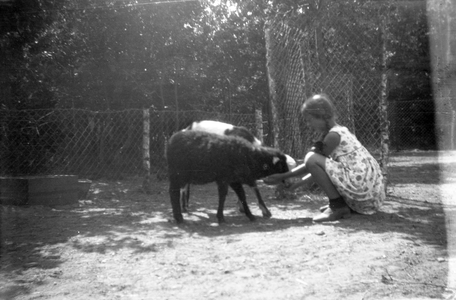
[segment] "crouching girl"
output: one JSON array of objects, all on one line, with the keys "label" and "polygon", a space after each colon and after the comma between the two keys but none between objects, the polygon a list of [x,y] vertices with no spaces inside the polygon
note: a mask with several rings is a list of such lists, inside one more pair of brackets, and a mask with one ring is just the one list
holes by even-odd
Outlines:
[{"label": "crouching girl", "polygon": [[317,141],[312,149],[306,156],[303,164],[286,173],[272,175],[264,179],[265,184],[277,184],[288,178],[295,177],[303,177],[303,182],[293,185],[295,187],[311,181],[316,182],[329,198],[329,205],[320,208],[321,213],[312,218],[316,222],[331,221],[350,217],[351,210],[363,214],[373,214],[378,210],[385,198],[385,189],[381,170],[377,162],[368,151],[347,128],[336,123],[336,115],[334,106],[328,97],[322,93],[307,99],[301,108],[301,112],[309,127],[321,134],[321,138]]}]

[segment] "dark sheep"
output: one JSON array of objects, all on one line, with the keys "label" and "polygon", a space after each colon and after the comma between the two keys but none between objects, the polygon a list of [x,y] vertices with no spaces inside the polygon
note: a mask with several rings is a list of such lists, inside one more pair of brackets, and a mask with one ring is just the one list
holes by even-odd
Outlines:
[{"label": "dark sheep", "polygon": [[[201,121],[193,122],[191,125],[184,129],[185,132],[187,130],[202,131],[222,135],[228,135],[237,136],[243,138],[251,143],[255,146],[260,146],[262,145],[261,141],[257,138],[246,128],[242,126],[236,126],[231,124],[218,121],[208,120],[203,120]],[[181,197],[182,211],[187,213],[189,204],[190,190],[190,184],[181,189]],[[264,217],[269,217],[271,216],[270,212],[261,205],[261,195],[259,190],[256,185],[253,189],[258,200],[259,205]],[[288,155],[285,155],[287,160],[288,167],[290,170],[296,166],[296,161]],[[238,202],[239,212],[244,212],[242,204],[239,200]]]},{"label": "dark sheep", "polygon": [[[238,136],[245,139],[251,143],[256,146],[260,146],[262,144],[260,140],[255,137],[248,129],[242,126],[236,126],[231,124],[218,121],[210,120],[195,121],[191,125],[184,129],[185,132],[187,130],[202,131],[222,135],[227,135]],[[181,190],[181,197],[182,211],[187,213],[189,204],[190,192],[190,185],[188,184],[183,188]],[[240,201],[238,201],[239,211],[244,213],[242,205]],[[255,194],[259,196],[259,191],[257,187],[254,187]],[[265,212],[266,214],[269,212]]]},{"label": "dark sheep", "polygon": [[[179,223],[183,222],[180,201],[180,189],[189,184],[205,184],[214,182],[218,185],[219,201],[217,216],[219,224],[224,222],[223,208],[229,185],[234,190],[242,204],[245,214],[251,221],[255,220],[247,204],[243,184],[247,184],[251,187],[256,187],[256,180],[263,178],[276,173],[283,173],[288,171],[285,154],[276,149],[265,147],[256,147],[242,138],[235,136],[225,136],[199,131],[188,130],[178,132],[171,137],[168,143],[166,154],[170,184],[169,190],[174,219]],[[260,207],[267,216],[271,215],[258,192],[257,196]]]}]

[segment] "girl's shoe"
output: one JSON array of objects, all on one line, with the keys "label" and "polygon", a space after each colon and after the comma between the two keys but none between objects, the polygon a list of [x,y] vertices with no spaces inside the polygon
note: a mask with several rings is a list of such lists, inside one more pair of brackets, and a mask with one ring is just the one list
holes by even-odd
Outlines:
[{"label": "girl's shoe", "polygon": [[314,217],[313,220],[315,222],[320,222],[333,221],[338,220],[344,218],[346,219],[351,217],[350,207],[346,206],[345,207],[337,208],[329,208],[325,209],[322,213]]},{"label": "girl's shoe", "polygon": [[[329,205],[326,205],[322,206],[319,208],[320,212],[324,212],[325,210],[329,208]],[[357,213],[357,212],[353,210],[350,208],[350,212],[353,213]]]}]

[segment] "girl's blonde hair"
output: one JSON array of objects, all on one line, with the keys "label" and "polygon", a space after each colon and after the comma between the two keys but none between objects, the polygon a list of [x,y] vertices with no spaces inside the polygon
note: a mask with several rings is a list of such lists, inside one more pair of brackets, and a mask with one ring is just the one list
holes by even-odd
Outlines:
[{"label": "girl's blonde hair", "polygon": [[301,108],[301,114],[309,114],[317,118],[323,119],[328,121],[333,118],[336,119],[336,114],[334,105],[330,99],[326,94],[316,94],[305,101]]}]

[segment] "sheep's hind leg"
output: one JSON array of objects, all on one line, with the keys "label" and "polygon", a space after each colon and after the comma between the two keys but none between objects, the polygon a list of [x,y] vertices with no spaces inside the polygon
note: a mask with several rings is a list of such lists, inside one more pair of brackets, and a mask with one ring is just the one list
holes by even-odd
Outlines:
[{"label": "sheep's hind leg", "polygon": [[180,196],[182,208],[182,212],[188,212],[189,201],[190,193],[190,184],[186,184],[183,188],[180,189]]},{"label": "sheep's hind leg", "polygon": [[228,185],[225,183],[221,182],[217,182],[219,198],[219,203],[217,212],[216,217],[217,215],[218,222],[219,224],[224,223],[225,223],[224,214],[224,204],[228,190]]},{"label": "sheep's hind leg", "polygon": [[169,190],[170,197],[172,208],[174,218],[178,224],[183,222],[183,218],[181,210],[180,201],[180,186],[172,181],[170,181]]},{"label": "sheep's hind leg", "polygon": [[266,206],[261,196],[260,192],[256,184],[252,186],[252,188],[254,191],[256,195],[258,202],[258,204],[262,212],[264,218],[270,218],[272,215],[268,208]]},{"label": "sheep's hind leg", "polygon": [[243,211],[250,220],[251,221],[255,221],[255,218],[251,212],[248,206],[246,199],[245,192],[243,188],[241,183],[231,183],[230,185],[237,195],[242,205]]}]

